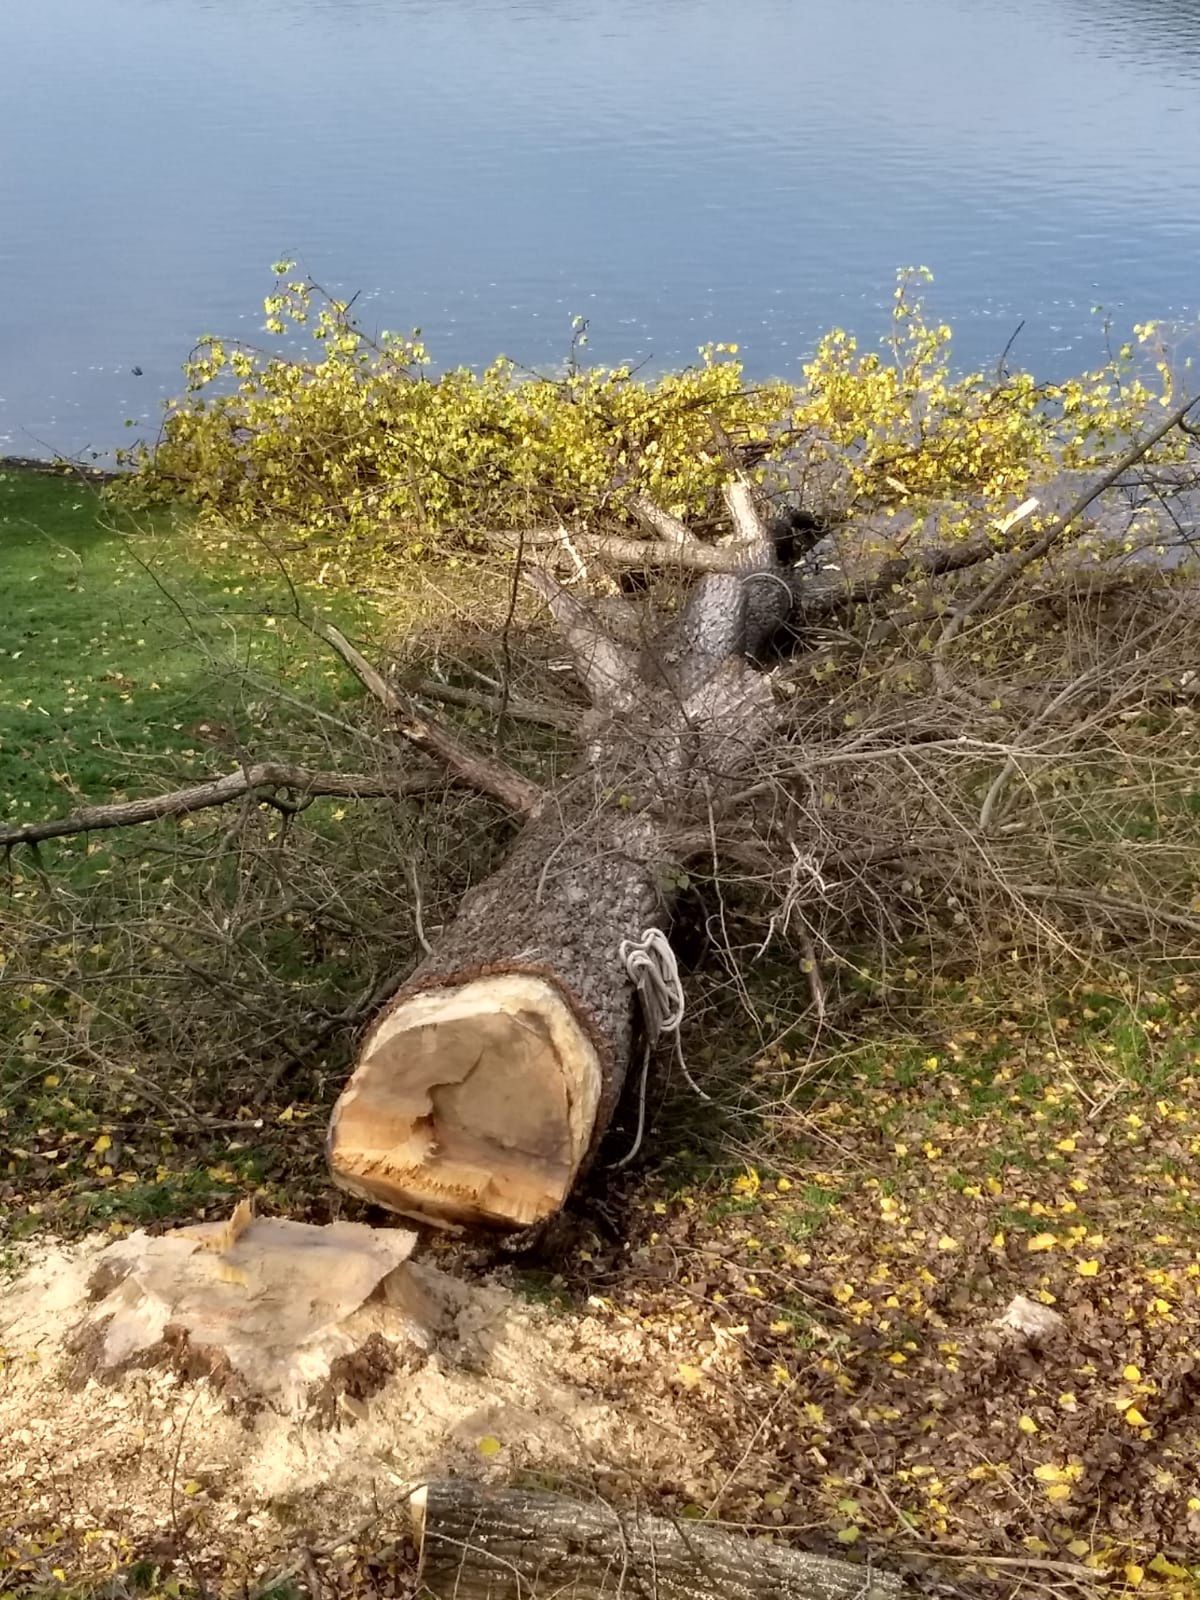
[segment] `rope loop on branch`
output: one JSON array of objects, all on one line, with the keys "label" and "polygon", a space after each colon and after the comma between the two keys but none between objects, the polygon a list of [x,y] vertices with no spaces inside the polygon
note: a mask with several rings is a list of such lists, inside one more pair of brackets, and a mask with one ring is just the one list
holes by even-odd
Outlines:
[{"label": "rope loop on branch", "polygon": [[619,947],[619,956],[638,994],[642,1011],[645,1037],[639,1094],[637,1131],[633,1145],[624,1157],[613,1166],[617,1171],[633,1161],[643,1142],[649,1069],[652,1052],[662,1034],[673,1036],[675,1059],[688,1085],[701,1100],[711,1100],[690,1075],[683,1055],[680,1028],[685,1014],[686,1002],[676,956],[665,934],[658,928],[649,928],[636,940],[623,940]]}]

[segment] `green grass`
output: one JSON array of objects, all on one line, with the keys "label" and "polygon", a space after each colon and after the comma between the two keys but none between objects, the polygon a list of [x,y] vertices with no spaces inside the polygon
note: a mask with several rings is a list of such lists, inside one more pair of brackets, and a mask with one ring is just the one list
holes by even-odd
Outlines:
[{"label": "green grass", "polygon": [[[231,555],[215,571],[209,557],[201,570],[195,533],[185,515],[133,522],[114,513],[94,486],[72,479],[14,470],[0,473],[0,548],[5,576],[5,603],[0,616],[0,814],[10,823],[72,810],[82,803],[150,790],[165,773],[178,782],[229,769],[237,743],[253,747],[269,697],[258,685],[282,678],[293,695],[326,703],[346,687],[344,674],[285,618],[295,603],[285,580],[265,581]],[[346,600],[336,608],[342,622],[363,608]]]},{"label": "green grass", "polygon": [[[249,1186],[264,1196],[284,1192],[302,1154],[306,1170],[319,1163],[319,1141],[273,1125],[300,1091],[279,1074],[277,1093],[261,1106],[230,1069],[230,1049],[241,1026],[237,1007],[170,986],[155,938],[187,941],[189,909],[233,908],[249,875],[243,857],[218,845],[234,814],[212,811],[188,819],[13,848],[0,882],[0,1238],[15,1243],[40,1228],[169,1222],[227,1205]],[[339,733],[332,742],[308,706],[341,715],[359,687],[295,616],[333,615],[350,632],[372,631],[365,601],[312,589],[299,592],[250,552],[213,548],[187,516],[122,519],[92,484],[48,474],[0,469],[0,543],[6,598],[0,617],[0,824],[55,817],[110,799],[152,794],[219,775],[245,759],[278,758],[321,767],[354,766],[353,739]],[[317,946],[306,925],[269,912],[242,931],[234,954],[189,946],[183,954],[236,985],[244,974],[336,1004],[364,981],[351,959]],[[187,1141],[168,1121],[152,1129],[129,1083],[140,1078],[219,1118],[266,1111],[268,1128],[242,1141],[219,1134]],[[338,803],[320,799],[304,812],[305,847],[321,862],[345,832]],[[259,890],[281,819],[272,811],[255,824]],[[113,1136],[114,1161],[91,1148],[101,1133]],[[173,996],[191,1006],[187,1028]]]}]

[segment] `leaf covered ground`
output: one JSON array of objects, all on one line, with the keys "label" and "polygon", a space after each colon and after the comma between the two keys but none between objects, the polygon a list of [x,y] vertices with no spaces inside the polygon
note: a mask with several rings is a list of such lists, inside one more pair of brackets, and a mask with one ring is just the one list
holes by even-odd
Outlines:
[{"label": "leaf covered ground", "polygon": [[[763,1048],[694,1023],[685,1048],[726,1080],[713,1116],[682,1090],[656,1109],[651,1141],[636,1166],[594,1173],[565,1243],[507,1262],[498,1269],[526,1293],[636,1332],[669,1353],[674,1404],[710,1439],[703,1458],[638,1489],[684,1515],[708,1515],[893,1564],[947,1590],[1078,1595],[1197,1592],[1200,1547],[1200,974],[1181,965],[1051,985],[1014,962],[1010,970],[914,994],[903,1023],[869,1010],[812,1056],[802,1036]],[[316,1047],[276,1073],[254,1031],[260,967],[296,989],[296,1012],[337,1007],[375,978],[364,946],[317,939],[330,905],[289,907],[264,894],[189,1033],[145,1023],[149,989],[194,1000],[199,979],[154,940],[155,919],[229,892],[187,830],[152,835],[142,866],[128,840],[47,849],[40,863],[14,857],[5,890],[0,986],[0,1248],[15,1262],[45,1230],[69,1236],[225,1216],[238,1197],[254,1193],[262,1210],[324,1221],[338,1205],[323,1176],[322,1130],[345,1055]],[[263,677],[282,674],[289,691],[338,709],[328,663],[260,640],[290,598],[256,570],[188,578],[207,597],[199,636],[174,601],[190,557],[186,523],[130,544],[113,529],[88,490],[64,480],[0,480],[0,526],[11,592],[0,657],[0,793],[12,820],[229,769],[216,727],[276,745],[287,731]],[[0,1515],[0,1593],[199,1591],[178,1558]],[[64,944],[50,914],[31,932],[28,913],[87,888],[90,909],[125,884],[108,915],[127,918],[133,884],[149,928],[139,947],[102,932],[94,942],[134,955],[128,1014],[105,1036],[95,986],[112,956]],[[318,1580],[332,1594],[400,1593],[412,1581],[401,1547],[384,1547],[378,1530],[318,1561]],[[244,881],[269,881],[282,823],[266,813],[245,818],[237,862]],[[1040,1345],[999,1340],[991,1326],[1018,1294],[1064,1319]],[[325,873],[340,838],[336,803],[323,802],[304,818],[306,891]],[[406,884],[382,910],[389,962],[412,954]],[[461,849],[495,848],[495,818],[473,812],[462,823]],[[394,881],[392,822],[362,870]],[[78,1041],[125,1038],[122,1055],[90,1060]],[[445,905],[425,907],[430,923],[451,911],[460,886],[443,861]],[[33,992],[29,948],[62,987]],[[808,977],[797,966],[777,980],[806,1004]],[[443,1244],[433,1252],[464,1274],[482,1265]],[[230,1016],[240,1019],[236,1072],[226,1054]],[[310,1574],[280,1592],[315,1593]],[[355,849],[375,849],[364,822]]]},{"label": "leaf covered ground", "polygon": [[[851,1047],[812,1078],[779,1046],[752,1064],[772,1108],[763,1119],[762,1160],[660,1191],[636,1206],[635,1238],[600,1258],[614,1315],[677,1323],[692,1335],[677,1374],[681,1394],[707,1405],[736,1465],[720,1498],[720,1514],[751,1522],[827,1529],[837,1544],[868,1543],[879,1559],[926,1557],[945,1572],[1135,1590],[1154,1584],[1191,1594],[1200,1573],[1200,1238],[1196,1159],[1200,1152],[1200,980],[1166,972],[1156,987],[1132,975],[1119,991],[1042,995],[1034,976],[1014,970],[997,986],[929,996],[917,1033]],[[991,1326],[1018,1295],[1063,1319],[1044,1342],[1005,1337]]]}]

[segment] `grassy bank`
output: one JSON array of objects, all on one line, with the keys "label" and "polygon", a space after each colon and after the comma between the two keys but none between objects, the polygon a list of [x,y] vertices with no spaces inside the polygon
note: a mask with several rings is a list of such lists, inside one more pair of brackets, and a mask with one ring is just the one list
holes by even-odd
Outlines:
[{"label": "grassy bank", "polygon": [[[293,609],[291,590],[228,553],[214,561],[211,542],[202,554],[187,514],[124,515],[110,505],[95,485],[75,478],[22,470],[0,471],[0,552],[4,562],[5,602],[0,618],[0,808],[10,823],[69,810],[81,803],[153,788],[164,776],[177,783],[227,769],[234,745],[252,746],[261,734],[262,707],[253,698],[257,679],[262,696],[275,684],[323,705],[336,696],[341,676],[313,651],[299,652],[273,638],[278,613]],[[351,620],[363,610],[322,596],[307,600],[313,609]]]},{"label": "grassy bank", "polygon": [[[237,1008],[255,1012],[257,979],[273,994],[293,983],[327,999],[353,971],[290,942],[286,910],[278,933],[264,920],[225,947],[213,936],[242,871],[253,877],[280,838],[281,814],[250,803],[235,814],[215,812],[126,832],[98,833],[15,850],[7,860],[4,903],[0,907],[0,1251],[50,1224],[66,1232],[199,1216],[250,1186],[290,1185],[297,1169],[283,1147],[295,1141],[285,1123],[274,1139],[274,1117],[249,1145],[229,1124],[258,1121],[253,1082],[228,1043],[246,1028]],[[11,470],[0,475],[0,536],[6,600],[0,620],[0,813],[9,824],[65,814],[89,803],[154,794],[214,777],[261,757],[331,764],[320,713],[333,717],[357,691],[285,616],[296,607],[358,627],[370,608],[350,597],[302,594],[231,553],[199,552],[190,517],[121,515],[89,484],[67,477]],[[321,850],[345,813],[345,805],[318,799],[304,815],[305,837]],[[301,1091],[281,1082],[275,1112],[286,1113]],[[299,1166],[315,1172],[320,1154],[306,1148]],[[198,1013],[194,1027],[177,1024],[189,1007]]]}]

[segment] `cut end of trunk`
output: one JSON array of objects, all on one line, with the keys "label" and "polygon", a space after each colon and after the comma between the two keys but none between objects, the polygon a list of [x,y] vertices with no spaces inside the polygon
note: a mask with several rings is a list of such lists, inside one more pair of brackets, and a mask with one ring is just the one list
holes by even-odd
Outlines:
[{"label": "cut end of trunk", "polygon": [[527,1228],[560,1210],[590,1144],[602,1080],[597,1049],[561,992],[542,977],[518,972],[479,977],[456,987],[432,990],[405,998],[369,1034],[354,1073],[334,1109],[329,1132],[329,1158],[334,1180],[343,1188],[404,1215],[442,1226],[489,1224],[504,1228]]}]

